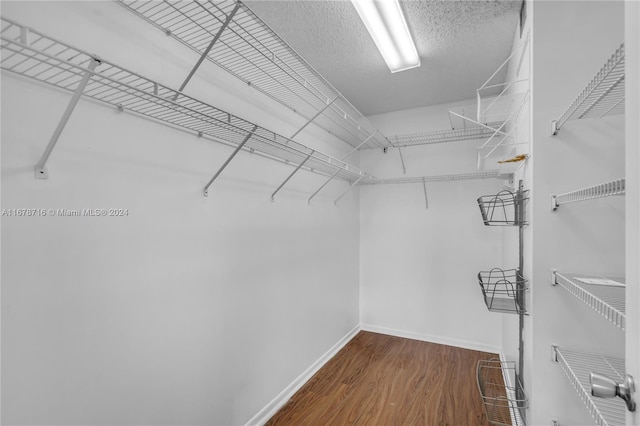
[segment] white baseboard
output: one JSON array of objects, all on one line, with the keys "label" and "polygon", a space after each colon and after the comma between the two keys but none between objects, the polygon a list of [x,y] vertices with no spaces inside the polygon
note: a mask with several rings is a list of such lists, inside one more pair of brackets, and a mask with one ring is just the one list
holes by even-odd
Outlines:
[{"label": "white baseboard", "polygon": [[284,406],[293,395],[323,366],[341,349],[361,330],[359,325],[354,328],[342,338],[324,354],[283,390],[278,395],[247,422],[246,425],[264,425],[278,410]]},{"label": "white baseboard", "polygon": [[502,348],[498,346],[489,345],[482,343],[455,339],[447,337],[419,333],[415,332],[399,330],[385,327],[368,324],[361,324],[360,326],[361,330],[366,331],[406,338],[434,343],[457,347],[473,350],[498,354],[503,358],[502,352]]}]

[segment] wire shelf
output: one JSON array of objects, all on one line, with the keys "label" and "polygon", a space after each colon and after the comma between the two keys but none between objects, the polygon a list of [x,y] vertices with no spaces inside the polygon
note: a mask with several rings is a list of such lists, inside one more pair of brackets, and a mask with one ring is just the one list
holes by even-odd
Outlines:
[{"label": "wire shelf", "polygon": [[552,210],[557,209],[560,205],[565,204],[612,196],[621,195],[625,195],[625,179],[623,178],[612,181],[596,185],[573,191],[557,195],[551,195]]},{"label": "wire shelf", "polygon": [[502,122],[487,123],[487,127],[479,126],[474,126],[463,128],[410,134],[389,136],[386,138],[396,147],[402,147],[453,142],[485,138],[491,136],[495,133],[495,129],[501,126]]},{"label": "wire shelf", "polygon": [[495,312],[519,314],[525,314],[526,310],[524,304],[524,291],[527,289],[525,280],[517,269],[508,269],[494,268],[489,271],[482,271],[478,273],[478,279],[483,295],[485,303],[489,311]]},{"label": "wire shelf", "polygon": [[[244,4],[235,0],[205,1],[167,1],[155,2],[131,0],[116,0],[123,6],[202,56],[235,7],[240,5],[227,26],[206,56],[206,58],[249,85],[295,112],[308,119],[314,116],[333,100],[333,104],[314,120],[316,124],[353,146],[357,146],[376,131],[369,121],[328,82]],[[389,147],[389,142],[379,132],[366,143],[373,147]]]},{"label": "wire shelf", "polygon": [[477,201],[481,212],[484,224],[488,226],[518,226],[527,225],[524,216],[524,204],[528,199],[528,190],[514,193],[508,190],[504,190],[495,195],[480,196]]},{"label": "wire shelf", "polygon": [[553,270],[553,284],[558,285],[566,290],[571,294],[622,330],[625,330],[625,291],[624,280],[618,278],[612,279],[587,275],[562,273]]},{"label": "wire shelf", "polygon": [[[82,95],[123,110],[205,136],[222,143],[237,146],[249,137],[243,149],[277,160],[293,164],[299,164],[310,155],[304,169],[328,175],[338,171],[337,177],[351,182],[368,175],[356,167],[312,149],[266,129],[151,80],[44,35],[2,17],[1,24],[2,55],[1,69],[66,91],[74,91],[85,73],[92,73],[91,77]],[[97,59],[100,63],[94,72],[87,70],[87,64]]]},{"label": "wire shelf", "polygon": [[553,135],[557,134],[560,128],[569,120],[608,116],[609,115],[624,114],[625,84],[625,51],[623,42],[592,80],[557,120],[553,121]]},{"label": "wire shelf", "polygon": [[626,422],[625,418],[626,406],[623,400],[618,398],[608,399],[593,397],[591,393],[590,372],[597,372],[624,382],[625,376],[625,361],[622,359],[600,355],[577,352],[553,347],[555,351],[556,361],[560,363],[566,375],[598,426],[624,426]]},{"label": "wire shelf", "polygon": [[415,177],[388,178],[380,179],[374,178],[360,181],[357,185],[398,184],[418,183],[427,182],[446,182],[462,180],[487,179],[490,178],[500,178],[500,177],[497,171],[486,171],[488,172],[483,172],[460,174],[438,175],[433,176]]},{"label": "wire shelf", "polygon": [[[496,359],[478,361],[477,370],[477,385],[482,398],[484,411],[488,421],[491,424],[504,426],[519,425],[524,425],[524,411],[528,406],[528,401],[525,395],[521,382],[517,376],[515,362],[503,362]],[[516,384],[513,386],[507,384],[507,382]]]}]

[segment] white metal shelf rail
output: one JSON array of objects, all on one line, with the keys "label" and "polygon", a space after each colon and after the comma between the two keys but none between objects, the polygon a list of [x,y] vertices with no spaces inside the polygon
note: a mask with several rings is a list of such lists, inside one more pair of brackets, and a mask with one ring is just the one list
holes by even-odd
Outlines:
[{"label": "white metal shelf rail", "polygon": [[[557,272],[556,270],[551,270],[552,285],[562,287],[578,299],[622,330],[625,330],[625,286],[612,284],[607,286],[609,279],[581,274],[570,274]],[[603,284],[588,284],[595,279]],[[613,281],[618,282],[623,281],[620,279],[614,279]],[[588,282],[580,281],[582,279]]]},{"label": "white metal shelf rail", "polygon": [[610,115],[624,114],[625,84],[625,52],[623,43],[610,58],[596,75],[558,119],[552,121],[552,134],[556,135],[562,126],[569,120],[598,117],[599,118]]},{"label": "white metal shelf rail", "polygon": [[194,71],[204,59],[211,61],[254,88],[353,146],[357,146],[371,134],[376,134],[368,143],[373,147],[391,146],[388,140],[372,126],[370,122],[327,81],[242,2],[234,0],[205,1],[159,1],[115,0],[120,4],[196,52],[200,57]]},{"label": "white metal shelf rail", "polygon": [[551,204],[552,210],[556,210],[560,205],[565,204],[612,196],[625,195],[625,179],[623,178],[612,181],[561,194],[557,195],[551,195]]},{"label": "white metal shelf rail", "polygon": [[409,134],[389,136],[387,138],[396,148],[404,147],[431,144],[454,142],[467,140],[480,139],[492,136],[495,132],[494,128],[499,128],[503,122],[487,123],[488,127],[476,125],[458,129],[442,130]]},{"label": "white metal shelf rail", "polygon": [[412,177],[391,178],[383,179],[372,178],[359,181],[358,185],[400,184],[422,183],[425,200],[425,205],[428,210],[428,201],[426,183],[429,182],[446,182],[462,180],[482,179],[493,178],[500,178],[500,177],[497,171],[488,171],[484,172],[468,173],[460,174],[438,175],[434,176]]},{"label": "white metal shelf rail", "polygon": [[626,406],[624,401],[618,398],[606,399],[591,396],[590,372],[597,372],[621,381],[625,380],[625,364],[624,359],[560,349],[558,346],[552,345],[552,360],[559,363],[581,399],[598,426],[624,426],[626,422],[625,418]]},{"label": "white metal shelf rail", "polygon": [[[1,66],[3,70],[75,93],[36,170],[36,177],[46,177],[45,163],[78,99],[82,96],[115,106],[122,111],[127,111],[180,128],[237,148],[219,171],[220,172],[239,150],[243,149],[270,158],[326,175],[332,175],[352,183],[369,175],[361,170],[342,161],[321,153],[273,132],[151,80],[49,37],[2,17],[1,23],[2,57]],[[207,186],[218,176],[218,172]]]}]

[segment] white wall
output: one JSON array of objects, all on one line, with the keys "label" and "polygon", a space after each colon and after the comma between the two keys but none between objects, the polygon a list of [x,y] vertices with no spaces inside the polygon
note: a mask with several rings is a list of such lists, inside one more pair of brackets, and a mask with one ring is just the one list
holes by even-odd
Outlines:
[{"label": "white wall", "polygon": [[[625,82],[625,108],[627,119],[625,123],[626,192],[625,196],[626,206],[626,277],[627,281],[626,296],[627,306],[632,308],[627,310],[626,321],[627,332],[626,347],[626,373],[635,378],[636,386],[636,392],[639,388],[640,372],[640,264],[638,260],[640,256],[640,143],[640,124],[638,120],[632,118],[640,116],[640,47],[640,2],[625,2],[625,65],[626,69]],[[627,425],[640,425],[640,409],[632,413],[627,410]],[[633,396],[638,404],[638,392]]]},{"label": "white wall", "polygon": [[624,40],[623,2],[533,2],[533,133],[532,158],[528,166],[532,168],[532,269],[531,310],[532,333],[526,338],[533,351],[527,353],[532,375],[527,378],[531,409],[530,424],[549,424],[553,417],[563,425],[591,424],[593,421],[559,365],[551,361],[550,345],[624,357],[624,333],[561,288],[551,286],[549,268],[556,268],[560,271],[619,276],[624,274],[624,197],[613,197],[561,206],[556,212],[550,212],[550,195],[581,188],[624,176],[624,116],[566,122],[557,136],[551,136],[550,121],[558,118]]},{"label": "white wall", "polygon": [[[477,280],[477,272],[501,266],[501,231],[497,228],[484,226],[476,200],[480,195],[493,194],[502,189],[503,181],[492,179],[427,184],[429,208],[425,210],[425,201],[421,184],[363,186],[360,190],[360,211],[361,265],[360,304],[363,327],[444,343],[494,352],[499,352],[501,344],[501,314],[487,312]],[[408,177],[471,172],[476,171],[476,148],[481,140],[403,148]],[[369,117],[384,134],[391,135],[430,130],[444,130],[450,127],[446,111],[450,107],[472,103],[472,101],[411,110]],[[361,166],[380,178],[403,176],[397,149],[391,149],[385,154],[380,150],[361,151]]]},{"label": "white wall", "polygon": [[[343,182],[331,183],[309,208],[305,200],[326,178],[303,171],[294,177],[272,204],[268,197],[293,168],[242,152],[213,185],[208,199],[201,194],[204,185],[232,149],[95,103],[81,100],[50,159],[50,180],[34,180],[33,169],[71,96],[2,73],[2,208],[128,208],[127,217],[2,217],[2,424],[244,424],[324,353],[358,324],[358,280],[359,240],[357,195],[349,193],[336,209],[332,202],[348,185]],[[3,2],[3,15],[174,87],[179,85],[197,58],[194,54],[113,2]],[[301,121],[206,62],[188,89],[200,97],[283,134],[291,134]],[[312,128],[299,139],[338,156],[349,150],[316,137],[327,134]]]}]

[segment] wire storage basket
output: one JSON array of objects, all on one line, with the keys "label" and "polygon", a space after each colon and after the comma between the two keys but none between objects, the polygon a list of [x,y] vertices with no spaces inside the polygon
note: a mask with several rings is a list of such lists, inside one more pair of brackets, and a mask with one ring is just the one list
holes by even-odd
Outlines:
[{"label": "wire storage basket", "polygon": [[517,375],[515,362],[511,361],[504,362],[496,359],[478,361],[477,370],[477,384],[483,403],[484,412],[490,424],[508,426],[525,424],[524,412],[528,406],[528,402],[524,392],[522,384]]},{"label": "wire storage basket", "polygon": [[484,299],[489,311],[505,313],[524,314],[526,313],[524,302],[524,292],[526,289],[526,281],[518,269],[508,269],[494,268],[489,271],[482,271],[478,273],[478,280],[483,293]]},{"label": "wire storage basket", "polygon": [[526,225],[524,214],[524,204],[528,197],[528,191],[526,190],[515,192],[504,190],[495,195],[480,196],[477,200],[485,226],[519,226]]}]

